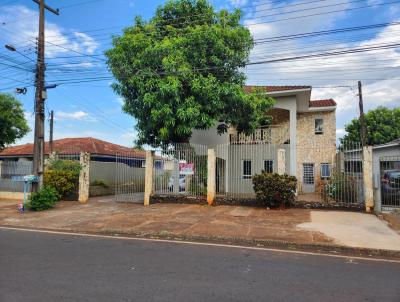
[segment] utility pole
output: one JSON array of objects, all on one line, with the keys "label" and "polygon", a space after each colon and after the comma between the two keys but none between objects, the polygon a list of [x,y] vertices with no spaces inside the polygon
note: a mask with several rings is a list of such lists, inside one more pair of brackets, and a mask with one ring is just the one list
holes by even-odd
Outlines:
[{"label": "utility pole", "polygon": [[50,117],[50,127],[49,144],[49,149],[50,155],[53,151],[53,130],[54,116],[54,112],[55,111],[51,110]]},{"label": "utility pole", "polygon": [[366,141],[367,137],[365,121],[364,115],[363,104],[362,88],[362,84],[361,81],[358,81],[358,91],[359,101],[360,119],[359,117],[360,125],[360,132],[361,142],[363,147],[366,146]]},{"label": "utility pole", "polygon": [[45,116],[44,109],[44,102],[46,97],[45,84],[45,9],[59,16],[59,11],[45,5],[44,0],[32,0],[39,5],[39,27],[38,38],[37,61],[35,81],[36,90],[35,95],[35,118],[34,135],[33,174],[39,178],[39,182],[32,185],[32,191],[37,191],[43,184],[44,160],[44,144],[45,146],[44,133]]}]

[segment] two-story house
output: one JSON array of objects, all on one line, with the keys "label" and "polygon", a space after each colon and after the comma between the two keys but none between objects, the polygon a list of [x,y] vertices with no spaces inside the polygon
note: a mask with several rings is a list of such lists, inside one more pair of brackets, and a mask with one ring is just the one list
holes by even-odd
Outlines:
[{"label": "two-story house", "polygon": [[[275,107],[267,113],[273,117],[271,125],[257,129],[252,135],[247,136],[231,128],[225,133],[221,135],[217,134],[216,128],[194,131],[190,143],[206,145],[216,150],[217,162],[217,190],[226,193],[252,193],[251,176],[264,170],[272,172],[276,172],[277,153],[279,149],[285,149],[286,167],[286,173],[298,177],[298,191],[308,193],[317,191],[322,181],[330,176],[332,164],[334,160],[336,151],[336,103],[333,99],[319,100],[311,100],[312,86],[257,86],[276,100]],[[245,91],[249,92],[253,90],[254,86],[245,86]]]}]

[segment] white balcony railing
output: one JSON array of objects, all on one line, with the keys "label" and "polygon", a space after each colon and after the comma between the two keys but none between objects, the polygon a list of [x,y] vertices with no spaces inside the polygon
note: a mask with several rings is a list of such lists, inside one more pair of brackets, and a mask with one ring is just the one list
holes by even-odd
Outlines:
[{"label": "white balcony railing", "polygon": [[285,127],[270,126],[268,127],[264,127],[256,129],[253,134],[247,135],[234,131],[230,135],[230,144],[255,144],[259,143],[278,144],[282,144],[286,143],[289,139],[289,129]]}]

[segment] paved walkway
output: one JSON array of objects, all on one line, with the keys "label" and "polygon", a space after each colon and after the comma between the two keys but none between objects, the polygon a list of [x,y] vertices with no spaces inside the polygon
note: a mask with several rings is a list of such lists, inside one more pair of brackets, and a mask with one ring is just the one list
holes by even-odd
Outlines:
[{"label": "paved walkway", "polygon": [[298,226],[302,229],[317,231],[322,233],[329,237],[334,239],[336,244],[354,247],[359,247],[377,249],[400,250],[400,237],[398,233],[388,227],[387,223],[379,219],[374,215],[370,215],[361,213],[332,211],[311,211],[311,222],[302,223]]},{"label": "paved walkway", "polygon": [[27,212],[23,214],[17,213],[17,201],[0,201],[0,225],[81,232],[91,232],[140,236],[156,236],[176,238],[210,238],[215,239],[222,238],[230,240],[272,240],[290,242],[301,244],[335,244],[353,247],[361,247],[379,249],[400,250],[400,236],[390,229],[387,224],[370,214],[333,211],[313,211],[305,209],[270,210],[262,208],[257,208],[234,206],[221,206],[213,207],[202,205],[164,204],[156,204],[146,207],[138,204],[128,203],[117,203],[105,198],[93,198],[86,204],[64,201],[57,204],[56,208],[42,212]]}]

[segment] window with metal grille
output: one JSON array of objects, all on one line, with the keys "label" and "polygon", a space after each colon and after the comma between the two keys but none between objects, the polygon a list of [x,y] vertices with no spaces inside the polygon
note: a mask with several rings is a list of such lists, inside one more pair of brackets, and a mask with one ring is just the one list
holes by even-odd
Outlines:
[{"label": "window with metal grille", "polygon": [[243,179],[251,179],[252,175],[252,173],[251,160],[243,160]]},{"label": "window with metal grille", "polygon": [[327,179],[331,177],[331,165],[328,163],[321,163],[321,179]]},{"label": "window with metal grille", "polygon": [[315,119],[315,134],[323,134],[323,119]]},{"label": "window with metal grille", "polygon": [[264,160],[264,171],[267,173],[273,173],[273,160]]},{"label": "window with metal grille", "polygon": [[314,164],[312,163],[304,163],[303,166],[303,183],[306,184],[314,184]]}]

